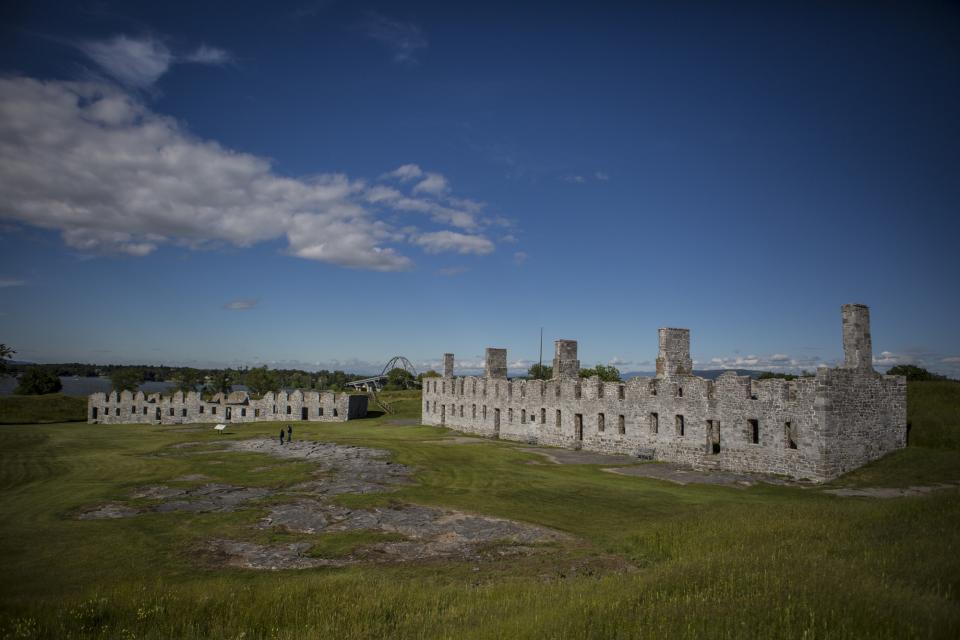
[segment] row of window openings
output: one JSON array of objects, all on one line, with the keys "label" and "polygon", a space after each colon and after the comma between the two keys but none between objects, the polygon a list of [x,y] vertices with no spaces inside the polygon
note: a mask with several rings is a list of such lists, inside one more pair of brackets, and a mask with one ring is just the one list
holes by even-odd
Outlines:
[{"label": "row of window openings", "polygon": [[[302,407],[302,417],[309,417],[309,409],[306,407]],[[317,413],[318,418],[324,416],[324,407],[319,407]],[[240,417],[246,417],[247,413],[247,408],[240,408]],[[292,415],[292,407],[287,404],[286,409],[286,415]],[[187,417],[187,408],[181,408],[181,417]],[[261,409],[254,409],[254,417],[260,417],[261,413]],[[198,410],[200,414],[205,414],[205,406],[201,405]],[[211,415],[217,415],[217,407],[211,407]],[[143,416],[148,414],[148,407],[144,406],[142,409]],[[104,406],[103,411],[103,415],[109,415],[109,408]],[[175,409],[171,407],[168,414],[170,416],[175,416]],[[135,414],[139,411],[135,405],[131,409],[131,413]],[[334,407],[332,416],[338,417],[338,410]],[[115,408],[115,415],[120,416],[120,407]],[[276,404],[273,407],[273,413],[276,414]]]},{"label": "row of window openings", "polygon": [[[707,420],[707,427],[711,440],[713,453],[720,453],[720,422],[716,420]],[[785,448],[797,449],[797,438],[792,422],[788,421],[784,423]],[[760,430],[759,421],[755,419],[748,419],[748,434],[751,444],[760,444]],[[675,418],[675,432],[677,436],[685,437],[685,416],[677,414]],[[659,433],[659,414],[653,411],[649,416],[649,425],[651,433],[655,434]],[[597,432],[604,432],[606,427],[605,414],[600,412],[597,419]],[[625,434],[625,415],[618,415],[618,430],[619,434]],[[555,419],[555,426],[560,427],[562,415],[560,410],[556,410]],[[546,423],[546,408],[541,408],[540,413],[540,424]],[[521,409],[521,423],[526,423],[528,415],[526,409]],[[477,414],[477,406],[472,404],[471,417],[476,420]],[[513,423],[513,408],[508,408],[508,422]],[[487,406],[482,405],[482,419],[487,420]],[[529,412],[530,422],[536,423],[536,412]],[[457,405],[450,405],[451,415],[457,415]],[[459,417],[464,417],[464,405],[459,405]],[[433,413],[437,412],[437,402],[433,403]],[[430,413],[430,404],[428,400],[425,407]],[[576,414],[580,418],[582,422],[582,414]]]},{"label": "row of window openings", "polygon": [[[625,386],[621,384],[618,388],[618,400],[625,400]],[[575,398],[581,398],[582,392],[581,384],[575,385]],[[598,398],[604,397],[604,384],[598,385]],[[556,397],[561,397],[561,385],[555,386],[555,393]],[[677,397],[683,397],[683,387],[677,387]],[[464,381],[460,382],[460,395],[464,395]],[[441,387],[441,393],[446,393],[446,382],[442,382]],[[499,397],[499,384],[495,384],[495,396]],[[653,396],[657,395],[657,388],[651,387],[650,391]],[[474,381],[472,387],[472,393],[476,396],[476,381]],[[437,382],[433,381],[433,392],[437,393]],[[512,386],[508,386],[508,396],[512,397]],[[521,397],[525,397],[525,387],[521,387]],[[486,394],[486,390],[484,387],[483,391],[484,397]],[[456,391],[455,386],[451,390]],[[545,388],[541,387],[542,392]]]}]

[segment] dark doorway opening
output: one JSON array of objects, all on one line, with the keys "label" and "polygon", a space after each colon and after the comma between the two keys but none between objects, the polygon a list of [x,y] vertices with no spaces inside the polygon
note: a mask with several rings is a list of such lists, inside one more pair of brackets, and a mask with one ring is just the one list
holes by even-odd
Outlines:
[{"label": "dark doorway opening", "polygon": [[301,420],[307,420],[308,418],[308,408],[306,407],[302,407],[301,412]]},{"label": "dark doorway opening", "polygon": [[441,426],[445,426],[446,410],[446,404],[442,404],[441,407]]},{"label": "dark doorway opening", "polygon": [[230,419],[231,421],[232,412],[232,408],[230,407],[226,407],[225,412],[225,419],[229,421]]},{"label": "dark doorway opening", "polygon": [[500,409],[495,407],[494,412],[494,437],[499,438],[500,432]]},{"label": "dark doorway opening", "polygon": [[92,419],[96,420],[98,417],[98,408],[93,406],[92,411],[92,416],[91,414]]},{"label": "dark doorway opening", "polygon": [[719,421],[715,420],[707,420],[707,453],[715,455],[720,453],[721,449],[720,442],[720,436]]},{"label": "dark doorway opening", "polygon": [[583,419],[582,414],[575,414],[575,433],[576,447],[579,449],[583,440]]},{"label": "dark doorway opening", "polygon": [[157,421],[161,421],[161,411],[160,407],[157,407],[156,410],[156,414],[155,418]]}]

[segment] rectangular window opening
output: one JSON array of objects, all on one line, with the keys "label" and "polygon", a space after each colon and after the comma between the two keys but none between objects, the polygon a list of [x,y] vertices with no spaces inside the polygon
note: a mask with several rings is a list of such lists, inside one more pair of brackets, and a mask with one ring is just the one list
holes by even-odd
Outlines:
[{"label": "rectangular window opening", "polygon": [[750,441],[753,444],[759,444],[760,442],[759,423],[757,419],[749,419],[748,421]]},{"label": "rectangular window opening", "polygon": [[621,436],[625,434],[625,415],[618,415],[618,432]]},{"label": "rectangular window opening", "polygon": [[604,432],[605,428],[605,414],[599,412],[598,416],[597,421],[598,432]]},{"label": "rectangular window opening", "polygon": [[685,420],[683,415],[678,414],[675,421],[676,423],[676,434],[681,437],[685,435]]},{"label": "rectangular window opening", "polygon": [[649,416],[649,426],[651,434],[657,434],[659,429],[658,413],[652,411]]},{"label": "rectangular window opening", "polygon": [[785,438],[786,448],[795,450],[798,448],[796,440],[796,434],[794,430],[793,425],[791,421],[787,421],[785,424]]}]

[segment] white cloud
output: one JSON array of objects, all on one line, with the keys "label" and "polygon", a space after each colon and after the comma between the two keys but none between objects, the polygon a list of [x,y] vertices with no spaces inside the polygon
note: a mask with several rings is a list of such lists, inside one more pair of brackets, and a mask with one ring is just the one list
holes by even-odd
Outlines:
[{"label": "white cloud", "polygon": [[451,251],[463,254],[470,254],[485,255],[491,253],[494,249],[493,242],[481,235],[473,235],[446,230],[434,232],[425,233],[415,237],[413,242],[423,247],[426,252],[435,253]]},{"label": "white cloud", "polygon": [[402,182],[406,182],[420,177],[424,174],[422,170],[417,164],[405,164],[392,171],[385,174],[381,177],[397,179]]},{"label": "white cloud", "polygon": [[11,278],[0,278],[0,288],[24,286],[26,283],[24,280]]},{"label": "white cloud", "polygon": [[617,356],[615,356],[609,360],[608,364],[612,366],[618,366],[629,365],[634,364],[630,361],[624,360]]},{"label": "white cloud", "polygon": [[525,263],[529,256],[526,252],[519,251],[521,252],[516,252],[513,256],[513,260],[516,265],[521,265]]},{"label": "white cloud", "polygon": [[956,364],[960,365],[960,356],[953,356],[947,357],[941,359],[941,363],[952,364]]},{"label": "white cloud", "polygon": [[569,175],[562,178],[567,182],[575,184],[581,184],[586,182],[586,179],[581,175]]},{"label": "white cloud", "polygon": [[392,19],[375,12],[370,12],[362,27],[367,36],[379,42],[393,53],[393,60],[398,63],[416,64],[418,51],[427,47],[428,42],[420,27],[412,22],[404,22]]},{"label": "white cloud", "polygon": [[246,310],[255,307],[258,303],[258,299],[239,299],[228,302],[222,308],[229,310]]},{"label": "white cloud", "polygon": [[169,69],[174,60],[173,54],[162,42],[151,37],[131,38],[124,35],[119,35],[107,40],[82,42],[77,46],[109,75],[126,86],[143,89],[150,86]]},{"label": "white cloud", "polygon": [[145,89],[151,86],[176,63],[195,63],[213,65],[225,64],[231,60],[230,54],[225,50],[203,44],[193,51],[181,56],[174,55],[164,42],[151,36],[133,37],[121,34],[108,39],[79,42],[76,46],[92,60],[108,75],[125,86],[136,89]]},{"label": "white cloud", "polygon": [[479,226],[473,213],[423,198],[412,198],[384,185],[373,186],[341,174],[323,174],[301,179],[278,176],[264,158],[227,149],[216,143],[191,137],[175,120],[152,112],[124,91],[103,83],[43,82],[26,78],[0,78],[0,190],[5,196],[0,218],[60,231],[66,244],[87,253],[116,252],[144,256],[167,243],[195,249],[226,244],[242,247],[286,237],[291,255],[349,267],[388,271],[409,268],[411,260],[388,245],[410,241],[430,252],[491,253],[495,247],[486,237],[443,230],[413,235],[396,229],[377,213],[423,212],[438,224],[470,229]]},{"label": "white cloud", "polygon": [[600,171],[594,172],[594,176],[597,180],[602,181],[609,181],[610,178],[609,175],[604,172]]},{"label": "white cloud", "polygon": [[510,243],[512,244],[518,242],[518,239],[512,234],[506,234],[500,238],[500,242]]},{"label": "white cloud", "polygon": [[435,173],[427,173],[425,178],[413,188],[413,193],[425,193],[437,196],[445,194],[450,189],[447,180],[442,175]]},{"label": "white cloud", "polygon": [[809,370],[823,364],[818,356],[798,357],[792,357],[788,354],[777,353],[770,355],[756,355],[721,357],[711,358],[706,364],[707,368],[716,369],[750,369],[766,371],[794,371]]},{"label": "white cloud", "polygon": [[209,46],[205,44],[201,44],[197,49],[183,57],[182,61],[186,62],[203,64],[216,65],[226,64],[232,60],[232,57],[226,50],[216,47]]}]

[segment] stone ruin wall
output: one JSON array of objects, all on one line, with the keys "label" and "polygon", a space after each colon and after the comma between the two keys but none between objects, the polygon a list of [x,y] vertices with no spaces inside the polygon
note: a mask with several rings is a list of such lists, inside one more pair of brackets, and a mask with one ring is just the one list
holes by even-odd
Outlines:
[{"label": "stone ruin wall", "polygon": [[[815,377],[756,381],[729,371],[713,382],[693,375],[687,329],[661,329],[657,376],[612,383],[580,378],[575,341],[557,341],[553,381],[506,379],[506,350],[488,348],[486,376],[453,378],[453,355],[445,354],[444,377],[425,380],[422,409],[424,424],[445,426],[469,433],[531,443],[629,455],[690,465],[695,468],[770,473],[819,481],[835,477],[906,445],[906,385],[904,377],[880,375],[873,371],[869,349],[869,314],[863,305],[844,305],[844,346],[854,345],[858,354],[839,369],[819,369]],[[848,310],[852,308],[858,330],[846,331]]]},{"label": "stone ruin wall", "polygon": [[276,393],[269,392],[259,399],[252,398],[245,392],[234,392],[228,395],[216,394],[211,401],[204,401],[198,392],[177,392],[171,395],[135,393],[129,391],[91,394],[88,399],[88,424],[131,424],[238,423],[276,421],[340,422],[366,417],[368,396],[342,393],[295,390],[289,393],[283,391]]}]

